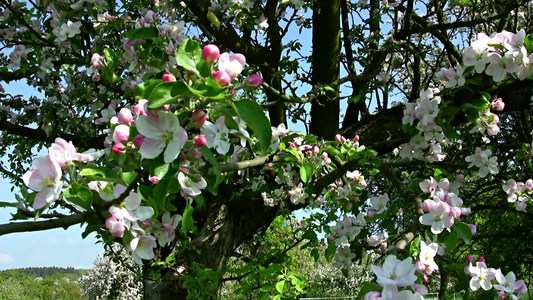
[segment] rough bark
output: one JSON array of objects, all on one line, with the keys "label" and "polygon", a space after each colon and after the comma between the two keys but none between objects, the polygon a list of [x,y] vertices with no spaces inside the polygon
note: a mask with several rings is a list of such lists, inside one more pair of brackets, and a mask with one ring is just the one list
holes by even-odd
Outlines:
[{"label": "rough bark", "polygon": [[[192,236],[192,250],[178,251],[177,262],[189,267],[193,262],[197,263],[203,268],[209,268],[215,271],[222,271],[228,259],[243,242],[249,239],[262,228],[269,225],[276,216],[276,209],[264,206],[262,199],[246,192],[240,197],[236,199],[232,197],[235,187],[223,187],[222,191],[216,196],[205,193],[203,197],[207,200],[205,206],[194,219],[200,220],[198,235]],[[162,282],[144,279],[145,289],[144,300],[182,299],[186,299],[187,291],[182,288],[179,281],[173,280],[172,270],[165,270]],[[149,270],[145,270],[145,275],[149,275]]]},{"label": "rough bark", "polygon": [[[328,85],[338,80],[340,72],[339,66],[340,44],[340,0],[320,0],[314,1],[313,18],[313,49],[312,60],[313,64],[312,77],[312,84],[320,90],[320,86]],[[330,140],[333,139],[339,128],[339,116],[340,110],[338,85],[331,91],[324,91],[313,101],[311,109],[311,117],[310,132],[322,138]]]}]

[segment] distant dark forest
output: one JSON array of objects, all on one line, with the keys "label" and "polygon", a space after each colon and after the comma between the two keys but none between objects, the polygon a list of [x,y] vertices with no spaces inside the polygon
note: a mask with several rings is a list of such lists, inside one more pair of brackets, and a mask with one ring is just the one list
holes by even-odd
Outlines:
[{"label": "distant dark forest", "polygon": [[6,271],[18,271],[30,275],[34,277],[42,277],[57,274],[72,274],[78,276],[85,274],[88,271],[85,269],[76,269],[72,267],[65,268],[57,267],[31,267],[27,268],[23,268],[7,270]]}]

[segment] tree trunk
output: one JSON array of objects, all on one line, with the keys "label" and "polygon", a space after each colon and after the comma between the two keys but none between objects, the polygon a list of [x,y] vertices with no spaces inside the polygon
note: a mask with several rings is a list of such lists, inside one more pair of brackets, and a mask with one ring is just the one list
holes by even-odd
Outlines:
[{"label": "tree trunk", "polygon": [[[313,48],[312,61],[313,65],[312,76],[312,84],[317,88],[336,82],[339,78],[340,74],[339,64],[340,46],[340,0],[320,0],[314,1],[313,18]],[[320,137],[331,141],[338,132],[339,124],[339,116],[340,110],[338,85],[331,91],[324,91],[312,102],[310,132]]]},{"label": "tree trunk", "polygon": [[[243,242],[252,238],[255,233],[272,222],[276,215],[276,209],[264,205],[261,197],[250,193],[243,193],[242,197],[228,201],[233,193],[232,189],[227,189],[214,196],[204,192],[204,197],[206,201],[204,208],[194,215],[195,219],[199,228],[198,234],[194,236],[191,242],[192,249],[181,251],[175,251],[177,266],[184,265],[189,272],[193,263],[197,263],[200,269],[208,268],[214,271],[222,271],[229,258]],[[150,273],[149,266],[145,269],[144,292],[144,300],[182,299],[186,299],[187,292],[179,278],[172,275],[173,270],[165,270],[161,281],[148,280]]]}]

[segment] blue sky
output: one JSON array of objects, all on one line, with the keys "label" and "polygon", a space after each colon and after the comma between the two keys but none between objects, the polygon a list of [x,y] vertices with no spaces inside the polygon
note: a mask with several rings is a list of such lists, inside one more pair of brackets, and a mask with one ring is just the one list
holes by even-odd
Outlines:
[{"label": "blue sky", "polygon": [[[95,244],[96,240],[94,234],[89,235],[86,239],[81,239],[81,234],[84,230],[78,225],[70,227],[68,230],[58,229],[36,232],[16,233],[0,236],[0,270],[16,268],[52,266],[63,267],[88,268],[92,268],[97,255],[103,253],[103,249],[101,244]],[[19,81],[8,84],[2,83],[2,85],[8,93],[15,91],[22,94],[27,97],[34,95],[41,96],[31,89],[23,81]],[[9,181],[0,177],[0,202],[16,202],[14,194],[10,192],[11,188]],[[10,214],[15,212],[15,208],[0,208],[0,224],[8,223],[11,216]]]}]

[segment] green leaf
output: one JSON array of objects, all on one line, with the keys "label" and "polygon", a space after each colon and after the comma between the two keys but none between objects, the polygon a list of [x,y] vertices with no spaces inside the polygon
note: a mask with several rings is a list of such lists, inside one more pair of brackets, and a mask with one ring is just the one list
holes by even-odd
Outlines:
[{"label": "green leaf", "polygon": [[307,183],[313,174],[314,169],[314,165],[312,163],[308,163],[302,166],[299,166],[300,172],[300,179],[305,183]]},{"label": "green leaf", "polygon": [[186,233],[187,233],[194,230],[196,226],[194,225],[194,221],[193,217],[194,209],[191,205],[187,205],[183,213],[182,224],[182,230]]},{"label": "green leaf", "polygon": [[533,52],[533,34],[529,34],[524,40],[525,46],[529,53]]},{"label": "green leaf", "polygon": [[311,255],[313,258],[315,263],[316,262],[318,261],[320,257],[320,253],[319,253],[318,249],[314,249],[311,251]]},{"label": "green leaf", "polygon": [[166,196],[168,195],[168,188],[170,181],[170,179],[163,179],[158,182],[157,183],[153,190],[153,199],[155,204],[154,210],[158,211],[164,209],[165,207]]},{"label": "green leaf", "polygon": [[176,61],[177,59],[178,64],[187,70],[193,72],[197,75],[199,75],[199,69],[202,59],[203,61],[202,54],[202,50],[199,43],[192,39],[185,39],[180,46],[177,52]]},{"label": "green leaf", "polygon": [[212,194],[216,196],[218,191],[218,185],[222,182],[224,178],[221,173],[221,167],[213,153],[205,146],[200,148],[204,158],[213,166],[214,175],[205,176],[205,180],[207,181],[207,190]]},{"label": "green leaf", "polygon": [[335,255],[337,248],[335,245],[335,243],[329,243],[328,246],[325,251],[325,257],[327,261],[331,262],[333,258]]},{"label": "green leaf", "polygon": [[91,191],[87,188],[77,183],[73,183],[63,194],[66,199],[70,202],[83,208],[86,210],[91,210],[93,199],[93,195]]},{"label": "green leaf", "polygon": [[141,28],[135,29],[129,32],[128,35],[128,40],[147,39],[152,39],[160,35],[157,28],[155,27],[143,27]]},{"label": "green leaf", "polygon": [[379,284],[371,282],[366,282],[362,284],[360,291],[356,299],[357,300],[363,299],[364,296],[368,293],[374,291],[380,291],[382,290],[382,286],[379,285]]},{"label": "green leaf", "polygon": [[235,103],[235,107],[236,111],[240,118],[244,120],[249,127],[253,130],[259,141],[261,152],[266,153],[270,147],[271,141],[272,136],[271,125],[268,119],[264,113],[262,108],[256,102],[248,100],[240,100]]},{"label": "green leaf", "polygon": [[227,89],[220,86],[217,82],[213,80],[208,78],[205,83],[203,83],[194,88],[192,87],[188,87],[189,91],[195,96],[208,98],[215,99],[221,99],[225,98],[227,93]]},{"label": "green leaf", "polygon": [[448,253],[457,246],[458,240],[458,234],[454,231],[453,230],[445,241],[446,253]]},{"label": "green leaf", "polygon": [[166,104],[170,104],[176,102],[178,98],[188,91],[188,87],[183,83],[178,81],[172,82],[165,82],[160,84],[154,88],[149,97],[149,101],[148,108],[152,109],[161,107]]},{"label": "green leaf", "polygon": [[279,281],[276,285],[276,290],[281,294],[283,294],[286,290],[287,289],[286,282],[285,280],[281,280],[283,281]]},{"label": "green leaf", "polygon": [[149,80],[148,82],[141,84],[138,85],[135,91],[135,93],[136,99],[148,99],[154,88],[163,82],[162,80]]},{"label": "green leaf", "polygon": [[126,184],[126,185],[130,185],[135,179],[137,175],[137,173],[135,172],[124,172],[120,174],[120,176],[122,179]]},{"label": "green leaf", "polygon": [[458,222],[453,225],[453,231],[456,232],[458,237],[464,240],[466,244],[471,244],[473,235],[472,236],[472,232],[467,224],[460,222]]},{"label": "green leaf", "polygon": [[106,168],[99,167],[88,165],[80,171],[79,175],[84,176],[96,176],[107,177],[105,176],[106,170]]},{"label": "green leaf", "polygon": [[14,203],[8,202],[0,202],[0,207],[13,207],[17,208],[19,205],[19,203],[17,202],[12,202]]}]

